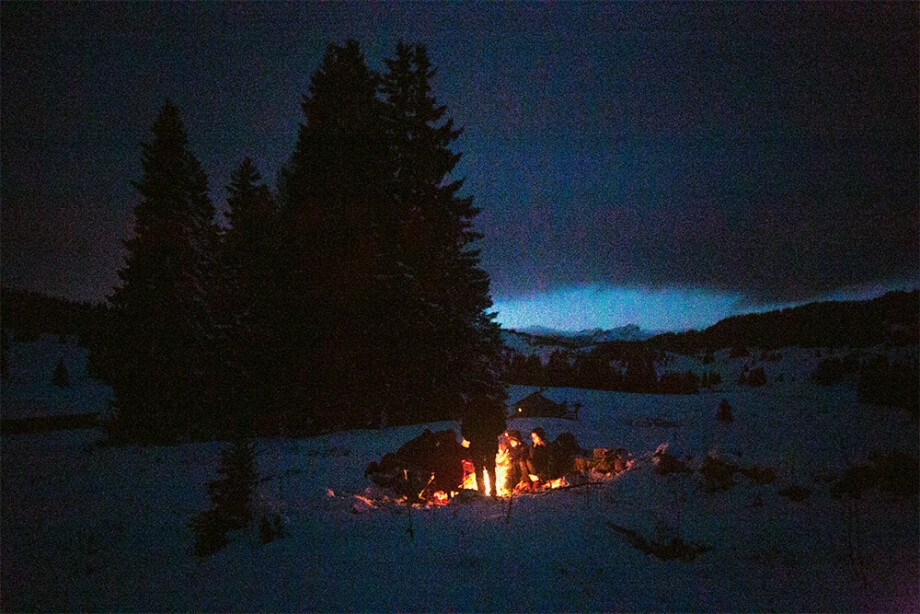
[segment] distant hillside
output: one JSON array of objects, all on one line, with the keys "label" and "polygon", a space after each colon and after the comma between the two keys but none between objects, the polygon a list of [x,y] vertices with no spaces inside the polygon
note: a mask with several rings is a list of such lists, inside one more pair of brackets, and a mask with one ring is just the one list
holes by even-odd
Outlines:
[{"label": "distant hillside", "polygon": [[604,342],[615,341],[641,341],[650,338],[653,334],[643,330],[639,326],[632,324],[631,324],[608,330],[600,329],[593,329],[580,331],[574,334],[573,338],[577,340],[583,340],[586,345],[591,345]]},{"label": "distant hillside", "polygon": [[640,341],[651,338],[652,334],[633,324],[629,324],[613,329],[588,329],[576,332],[565,332],[538,326],[519,330],[503,330],[502,334],[506,347],[517,352],[530,353],[538,350],[557,349],[577,350],[588,349],[599,344],[617,341]]},{"label": "distant hillside", "polygon": [[868,301],[821,302],[763,313],[735,316],[722,320],[701,332],[667,333],[649,339],[645,344],[654,349],[688,352],[704,348],[753,347],[769,348],[794,347],[864,347],[881,344],[895,346],[916,345],[920,336],[920,290],[910,292],[894,291]]}]

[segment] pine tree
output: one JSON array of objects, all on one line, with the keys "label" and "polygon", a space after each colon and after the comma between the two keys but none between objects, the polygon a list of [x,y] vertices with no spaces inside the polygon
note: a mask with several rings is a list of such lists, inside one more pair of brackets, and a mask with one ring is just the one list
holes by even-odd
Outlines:
[{"label": "pine tree", "polygon": [[329,46],[302,102],[306,122],[301,125],[296,148],[279,179],[282,255],[278,267],[286,276],[278,282],[286,291],[275,304],[276,320],[289,328],[278,350],[278,363],[291,369],[278,380],[288,385],[286,405],[313,411],[303,419],[308,428],[414,422],[455,417],[466,407],[503,404],[501,341],[490,307],[489,277],[481,268],[472,218],[478,213],[470,198],[458,196],[462,183],[450,177],[460,156],[449,149],[460,133],[431,94],[430,80],[434,75],[424,47],[400,44],[383,78],[368,69],[356,42]]},{"label": "pine tree", "polygon": [[346,306],[364,291],[373,275],[376,252],[375,220],[386,203],[387,152],[381,122],[381,106],[375,95],[378,78],[367,66],[356,42],[350,41],[343,46],[329,45],[321,67],[312,77],[309,92],[301,104],[307,121],[300,127],[296,149],[284,173],[283,222],[289,227],[291,244],[297,263],[312,269],[312,274],[299,281],[308,283],[308,291],[331,301],[339,306]]},{"label": "pine tree", "polygon": [[329,45],[320,69],[313,75],[302,105],[306,122],[300,126],[296,150],[283,172],[281,224],[284,230],[287,297],[278,310],[291,330],[283,353],[293,372],[289,373],[291,406],[312,408],[315,414],[306,417],[315,429],[359,422],[360,407],[374,404],[368,397],[380,389],[374,385],[374,362],[368,338],[379,325],[378,278],[382,237],[380,221],[388,208],[389,161],[382,121],[382,106],[376,95],[378,76],[367,68],[357,43],[350,41],[341,46]]},{"label": "pine tree", "polygon": [[279,286],[277,282],[277,210],[274,199],[251,160],[247,156],[235,171],[228,186],[228,228],[222,237],[220,292],[216,303],[222,306],[219,321],[224,331],[225,355],[228,368],[221,386],[228,393],[227,405],[233,414],[234,421],[243,421],[248,424],[235,424],[240,428],[251,428],[257,407],[274,406],[277,401],[271,392],[277,388],[272,348],[281,331],[274,324],[274,307]]},{"label": "pine tree", "polygon": [[463,181],[452,179],[451,173],[461,157],[449,148],[461,134],[432,95],[430,81],[434,75],[425,46],[397,44],[396,58],[387,61],[388,72],[383,76],[381,90],[387,105],[392,153],[396,165],[395,191],[402,230],[404,259],[422,293],[421,302],[423,327],[417,345],[422,348],[431,397],[421,404],[429,413],[417,417],[426,419],[454,417],[469,407],[496,406],[504,403],[505,392],[500,380],[502,364],[500,331],[488,309],[492,306],[488,275],[480,268],[480,254],[474,243],[481,237],[473,229],[473,221],[479,210],[472,205],[472,198],[458,196]]},{"label": "pine tree", "polygon": [[10,361],[11,342],[6,329],[0,330],[0,378],[7,379],[10,374],[10,369],[9,365]]},{"label": "pine tree", "polygon": [[60,387],[68,387],[70,382],[69,374],[62,358],[60,358],[53,372],[51,380],[53,385]]},{"label": "pine tree", "polygon": [[[191,525],[195,534],[195,553],[199,556],[205,556],[216,552],[228,543],[227,532],[248,527],[253,523],[253,495],[259,478],[256,468],[254,443],[250,438],[237,436],[228,446],[221,450],[218,465],[216,471],[220,477],[208,483],[208,492],[211,503],[210,507],[197,514],[192,520]],[[277,527],[280,534],[280,516]]]},{"label": "pine tree", "polygon": [[236,437],[220,454],[220,460],[216,470],[220,478],[209,483],[208,492],[213,505],[224,519],[225,530],[234,530],[246,527],[253,521],[252,501],[254,488],[258,480],[255,463],[254,441],[245,437]]},{"label": "pine tree", "polygon": [[208,293],[213,286],[213,252],[217,228],[213,224],[214,209],[208,195],[207,176],[188,147],[186,132],[177,107],[167,100],[152,127],[152,140],[142,146],[142,178],[134,184],[141,198],[135,209],[134,237],[124,242],[127,249],[126,266],[119,274],[122,283],[109,299],[112,306],[112,332],[107,350],[108,379],[114,390],[115,427],[118,435],[137,440],[162,441],[203,428],[208,412],[206,404],[215,368],[207,362],[213,335]]}]

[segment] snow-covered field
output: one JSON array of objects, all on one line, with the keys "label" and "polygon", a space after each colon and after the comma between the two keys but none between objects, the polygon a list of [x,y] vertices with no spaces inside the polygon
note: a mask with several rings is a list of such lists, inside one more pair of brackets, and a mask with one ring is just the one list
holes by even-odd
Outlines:
[{"label": "snow-covered field", "polygon": [[[16,419],[101,411],[105,409],[113,393],[109,387],[89,377],[86,371],[87,349],[71,343],[61,343],[56,335],[43,334],[35,341],[11,343],[9,377],[2,381],[2,417]],[[55,368],[59,360],[63,362],[69,377],[70,385],[66,387],[50,386]]]},{"label": "snow-covered field", "polygon": [[[221,443],[187,444],[170,447],[107,447],[93,430],[2,436],[2,611],[613,611],[920,611],[918,501],[871,494],[852,506],[830,495],[831,482],[849,466],[866,460],[873,451],[918,452],[918,424],[904,412],[860,406],[851,385],[816,387],[805,376],[807,351],[789,350],[767,367],[787,373],[782,382],[755,389],[739,387],[728,377],[721,391],[690,396],[663,396],[562,389],[545,391],[551,399],[582,402],[580,420],[530,419],[513,422],[522,431],[541,424],[551,438],[569,429],[584,447],[624,447],[638,460],[632,469],[604,483],[494,501],[476,499],[440,507],[411,507],[384,499],[363,475],[365,466],[420,433],[425,426],[343,432],[304,440],[261,439],[257,443],[260,484],[257,507],[282,513],[286,536],[263,546],[256,530],[231,534],[229,546],[208,557],[195,557],[190,519],[208,506],[206,482],[214,477]],[[776,470],[776,482],[760,486],[739,475],[728,492],[703,492],[699,472],[657,476],[650,455],[662,444],[696,470],[708,453],[744,466],[761,465]],[[629,545],[611,524],[631,529],[649,540],[674,537],[712,548],[693,561],[662,561]],[[18,414],[30,415],[27,389],[43,404],[51,393],[19,371],[18,389],[3,383],[3,416],[7,417],[7,392]],[[813,490],[803,502],[790,502],[778,492],[793,483]],[[713,419],[722,397],[732,405],[735,421],[728,426]],[[80,402],[103,404],[107,396],[95,389]],[[535,389],[510,387],[509,402]],[[654,417],[677,424],[666,428],[647,426]],[[433,430],[458,427],[448,422],[426,425]],[[726,361],[720,367],[730,374],[741,365]]]}]

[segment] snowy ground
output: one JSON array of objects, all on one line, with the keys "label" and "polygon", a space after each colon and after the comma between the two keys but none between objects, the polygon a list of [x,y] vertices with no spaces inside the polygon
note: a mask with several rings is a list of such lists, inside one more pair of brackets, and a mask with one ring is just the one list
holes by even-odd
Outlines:
[{"label": "snowy ground", "polygon": [[[112,394],[110,388],[89,377],[86,371],[87,349],[70,343],[61,343],[57,335],[43,334],[35,341],[11,343],[10,356],[10,374],[2,383],[2,418],[15,419],[104,411]],[[52,377],[59,360],[63,361],[71,384],[65,388],[51,385]]]},{"label": "snowy ground", "polygon": [[[649,611],[920,611],[918,501],[869,496],[857,503],[853,518],[846,503],[830,496],[830,479],[876,450],[918,452],[918,421],[903,413],[858,405],[852,386],[816,387],[804,376],[810,354],[792,349],[767,368],[786,369],[783,382],[752,390],[727,383],[722,391],[691,396],[662,396],[551,388],[547,397],[583,403],[580,421],[533,419],[515,421],[521,431],[541,424],[551,438],[568,429],[584,447],[625,447],[639,460],[633,469],[606,483],[514,498],[496,501],[477,500],[428,509],[384,501],[363,476],[365,466],[420,433],[424,426],[346,432],[302,440],[258,440],[258,464],[263,479],[258,506],[282,513],[287,536],[263,546],[256,531],[232,534],[230,545],[210,557],[195,557],[190,519],[209,504],[205,485],[213,476],[221,443],[188,444],[171,447],[105,447],[93,430],[2,436],[2,610],[7,611],[191,611]],[[742,465],[769,466],[777,471],[776,483],[759,486],[739,475],[730,491],[709,494],[700,489],[700,474],[655,475],[650,456],[661,443],[695,468],[709,452]],[[693,561],[661,561],[630,546],[609,524],[627,527],[649,540],[675,535],[712,548]],[[19,389],[3,384],[3,413],[6,418],[8,390],[17,410],[28,415],[26,375],[20,371]],[[813,489],[810,498],[795,504],[777,493],[793,483]],[[727,426],[712,419],[722,397],[733,406],[735,421]],[[638,426],[658,417],[678,424],[667,428]],[[510,387],[509,402],[534,389]],[[95,390],[84,402],[103,403],[106,396]],[[728,374],[742,367],[726,360],[720,365]],[[433,430],[458,427],[450,422],[426,425]],[[35,384],[37,399],[50,398]]]}]

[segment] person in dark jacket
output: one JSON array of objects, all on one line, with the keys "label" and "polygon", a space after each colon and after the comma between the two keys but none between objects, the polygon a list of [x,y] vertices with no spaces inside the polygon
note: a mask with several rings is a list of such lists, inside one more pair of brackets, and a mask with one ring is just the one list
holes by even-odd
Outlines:
[{"label": "person in dark jacket", "polygon": [[549,469],[548,476],[550,480],[556,479],[565,475],[573,471],[575,458],[582,453],[582,451],[573,435],[568,432],[562,432],[549,446]]},{"label": "person in dark jacket", "polygon": [[539,478],[531,485],[535,488],[540,487],[549,477],[550,452],[547,445],[545,432],[542,427],[536,427],[531,432],[532,445],[528,462],[528,475]]},{"label": "person in dark jacket", "polygon": [[[478,489],[481,494],[496,496],[496,484],[495,463],[498,450],[498,437],[503,433],[506,426],[505,406],[497,403],[493,405],[486,405],[470,408],[464,415],[461,422],[461,436],[469,442],[469,452],[475,469]],[[485,479],[484,474],[488,474],[491,492],[487,493],[485,489]]]},{"label": "person in dark jacket", "polygon": [[503,436],[506,442],[508,457],[508,468],[506,489],[510,490],[520,490],[529,486],[528,472],[529,448],[524,442],[520,431],[511,429],[505,432]]}]

